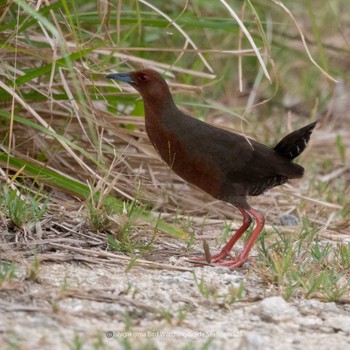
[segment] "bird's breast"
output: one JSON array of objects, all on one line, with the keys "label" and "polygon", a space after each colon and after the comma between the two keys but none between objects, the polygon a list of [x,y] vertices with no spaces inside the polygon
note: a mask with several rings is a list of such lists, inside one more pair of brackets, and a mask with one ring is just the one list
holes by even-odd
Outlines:
[{"label": "bird's breast", "polygon": [[203,154],[199,155],[193,152],[193,151],[189,145],[183,143],[178,135],[170,129],[158,124],[152,124],[146,123],[146,131],[151,142],[163,160],[175,173],[188,182],[195,185],[211,195],[215,198],[218,198],[220,191],[220,185],[222,174],[218,174],[218,170],[208,165],[203,156]]}]

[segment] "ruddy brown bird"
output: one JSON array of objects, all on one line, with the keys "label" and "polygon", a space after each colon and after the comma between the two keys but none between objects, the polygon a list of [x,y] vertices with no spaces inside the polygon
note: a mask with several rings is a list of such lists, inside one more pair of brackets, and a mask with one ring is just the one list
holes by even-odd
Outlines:
[{"label": "ruddy brown bird", "polygon": [[[239,209],[243,217],[243,224],[218,254],[211,256],[209,264],[237,268],[247,261],[250,250],[263,228],[265,217],[247,203],[247,196],[257,196],[269,189],[284,183],[291,179],[303,177],[304,170],[301,166],[293,163],[293,159],[300,155],[306,147],[316,123],[314,122],[285,136],[274,148],[270,148],[252,139],[213,126],[188,115],[178,109],[175,104],[168,86],[166,82],[160,74],[153,70],[147,69],[143,69],[132,72],[108,74],[106,78],[113,79],[128,83],[140,93],[144,101],[146,131],[150,140],[162,158],[175,173],[190,183],[195,185],[215,198],[230,203]],[[239,256],[235,258],[230,252],[234,245],[251,224],[254,217],[256,226]],[[191,261],[205,264],[207,258],[196,258]]]}]

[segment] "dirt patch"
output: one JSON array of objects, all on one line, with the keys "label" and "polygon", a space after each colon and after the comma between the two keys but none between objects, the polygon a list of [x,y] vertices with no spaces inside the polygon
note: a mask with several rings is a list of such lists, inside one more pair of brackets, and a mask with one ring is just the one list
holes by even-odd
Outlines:
[{"label": "dirt patch", "polygon": [[[174,239],[160,237],[155,244],[152,261],[136,263],[130,269],[130,262],[126,256],[122,256],[99,249],[92,249],[89,258],[88,249],[78,248],[66,251],[57,247],[55,251],[37,256],[42,260],[39,268],[37,282],[26,279],[29,262],[17,266],[15,279],[2,285],[0,307],[2,314],[0,321],[1,339],[1,348],[36,349],[197,349],[280,349],[283,342],[285,349],[344,349],[350,346],[350,307],[346,304],[324,303],[317,300],[292,299],[288,303],[278,296],[275,289],[266,285],[252,267],[253,261],[234,271],[216,267],[195,267],[186,261],[185,243]],[[172,254],[165,258],[159,252],[173,248]],[[194,249],[200,254],[201,248],[199,241]],[[238,296],[242,282],[245,290]]]}]

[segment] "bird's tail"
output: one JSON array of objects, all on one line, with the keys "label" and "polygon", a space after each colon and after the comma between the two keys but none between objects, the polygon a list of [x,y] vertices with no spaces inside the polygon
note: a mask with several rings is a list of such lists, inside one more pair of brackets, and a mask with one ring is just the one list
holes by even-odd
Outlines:
[{"label": "bird's tail", "polygon": [[277,153],[286,158],[291,160],[295,158],[301,154],[304,150],[309,142],[310,136],[317,123],[317,121],[306,126],[291,133],[286,136],[273,148]]}]

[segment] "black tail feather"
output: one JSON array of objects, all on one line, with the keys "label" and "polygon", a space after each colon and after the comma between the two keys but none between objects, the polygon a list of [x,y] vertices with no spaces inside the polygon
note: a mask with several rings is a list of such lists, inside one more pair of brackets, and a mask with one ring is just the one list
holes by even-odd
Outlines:
[{"label": "black tail feather", "polygon": [[310,124],[289,134],[282,139],[273,149],[279,154],[284,157],[291,160],[295,158],[301,154],[304,150],[309,142],[310,136],[317,123],[318,122],[314,122]]}]

